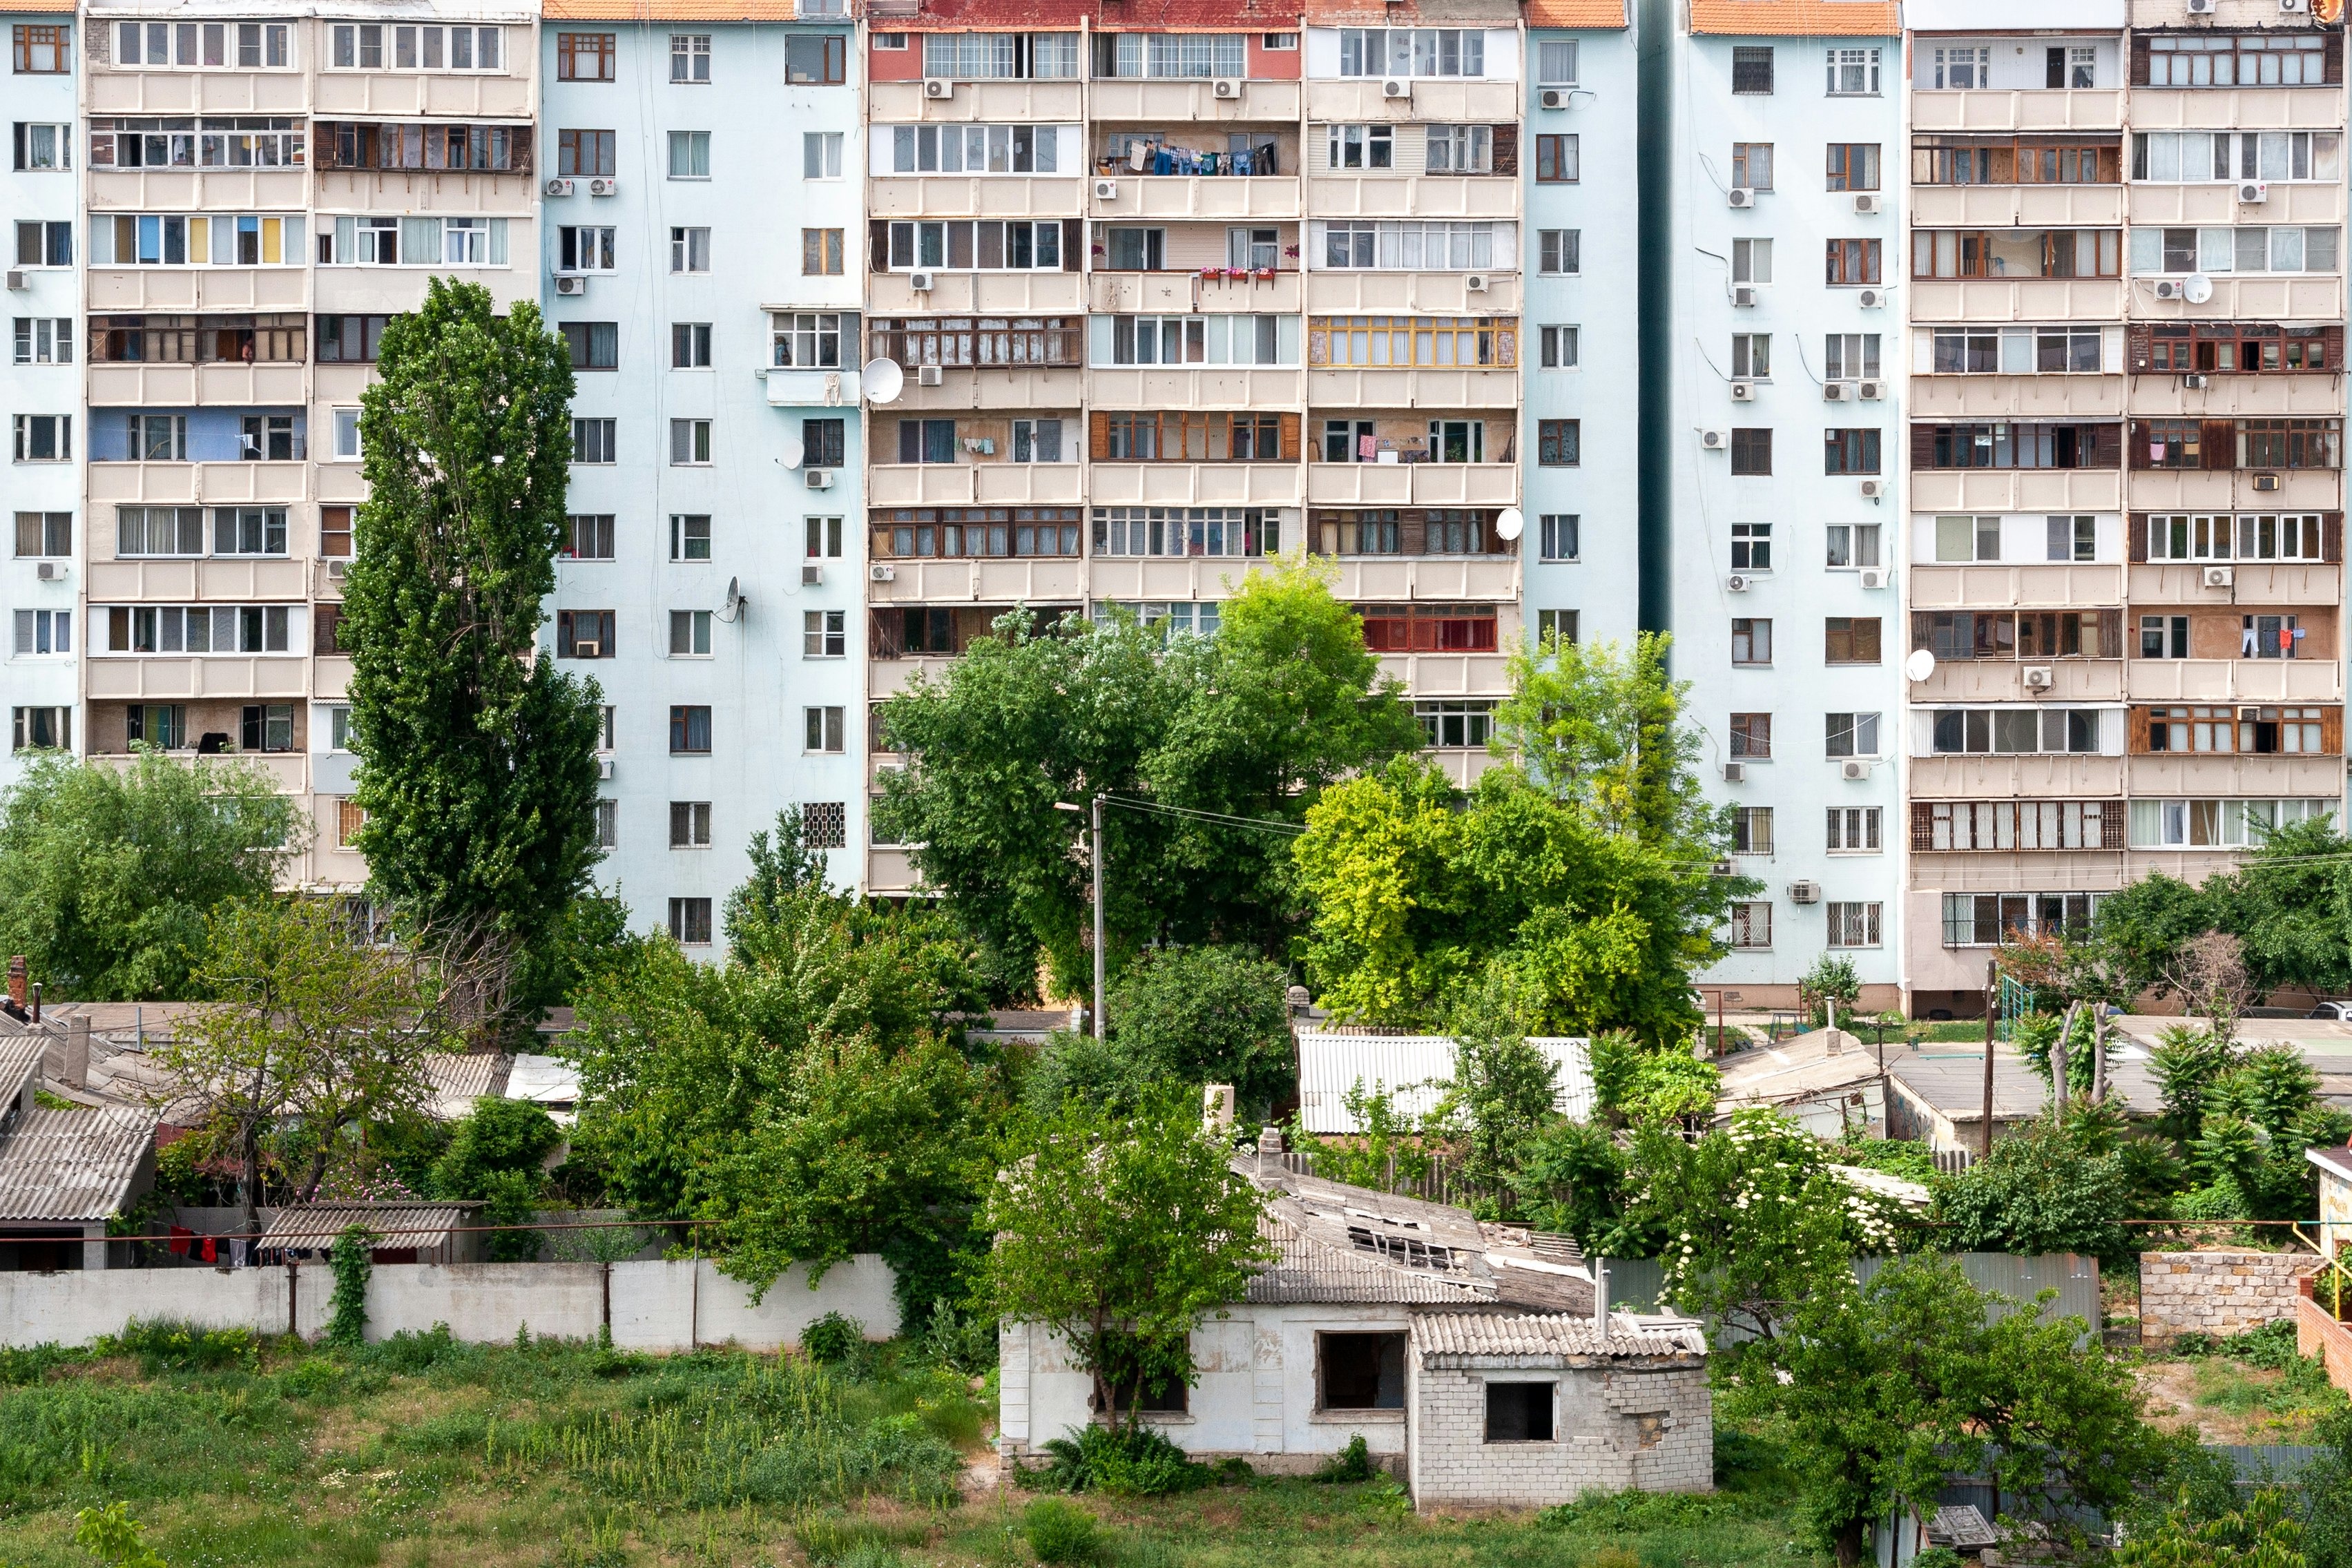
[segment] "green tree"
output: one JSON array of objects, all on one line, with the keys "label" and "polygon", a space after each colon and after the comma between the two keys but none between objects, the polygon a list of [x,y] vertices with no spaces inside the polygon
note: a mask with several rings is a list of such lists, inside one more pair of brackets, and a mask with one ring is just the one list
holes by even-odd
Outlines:
[{"label": "green tree", "polygon": [[2305,1525],[2291,1504],[2290,1494],[2280,1488],[2257,1488],[2242,1508],[2234,1508],[2216,1518],[2195,1521],[2186,1517],[2186,1509],[2167,1517],[2151,1531],[2128,1535],[2111,1558],[2116,1568],[2305,1568]]},{"label": "green tree", "polygon": [[203,951],[208,915],[217,905],[268,894],[301,844],[295,805],[259,768],[233,758],[183,764],[146,748],[129,767],[53,756],[37,757],[0,799],[0,951],[26,957],[30,973],[52,999],[185,1000],[203,995],[190,970]]},{"label": "green tree", "polygon": [[1296,1066],[1287,1001],[1287,974],[1281,966],[1237,947],[1172,947],[1139,954],[1106,1000],[1109,1035],[1131,1059],[1151,1065],[1154,1074],[1193,1085],[1222,1082],[1234,1085],[1239,1108],[1252,1120],[1262,1120],[1297,1088]]},{"label": "green tree", "polygon": [[978,1296],[997,1318],[1053,1332],[1066,1343],[1074,1366],[1091,1375],[1097,1407],[1116,1431],[1136,1389],[1196,1380],[1189,1340],[1200,1322],[1241,1300],[1254,1271],[1272,1260],[1272,1248],[1257,1232],[1265,1199],[1254,1184],[1229,1168],[1229,1149],[1206,1132],[1194,1097],[1171,1085],[1152,1092],[1130,1116],[1075,1098],[1050,1119],[1018,1114],[1003,1141],[998,1174],[987,1191],[978,1226],[993,1239],[979,1273]]},{"label": "green tree", "polygon": [[1711,1120],[1718,1103],[1720,1071],[1715,1063],[1696,1058],[1687,1040],[1646,1040],[1622,1030],[1608,1030],[1593,1036],[1588,1048],[1597,1113],[1604,1124],[1618,1127],[1650,1123],[1677,1123],[1695,1130]]},{"label": "green tree", "polygon": [[[534,1102],[492,1097],[478,1098],[469,1114],[456,1124],[448,1144],[430,1171],[429,1188],[439,1198],[485,1201],[485,1222],[493,1225],[516,1225],[530,1220],[545,1186],[543,1161],[562,1143],[563,1132],[544,1107]],[[538,1257],[541,1238],[536,1232],[497,1231],[487,1237],[488,1255],[493,1261],[529,1261]]]},{"label": "green tree", "polygon": [[2126,998],[2166,987],[2166,967],[2184,944],[2214,926],[2211,903],[2200,888],[2157,872],[2101,900],[2093,925],[2094,937],[2115,956]]},{"label": "green tree", "polygon": [[2200,890],[2213,908],[2216,926],[2240,937],[2250,984],[2262,995],[2286,988],[2340,994],[2352,988],[2352,843],[2329,814],[2261,832],[2258,847],[2235,868],[2208,879]]},{"label": "green tree", "polygon": [[376,382],[362,393],[362,474],[370,497],[360,507],[338,637],[353,660],[349,686],[359,801],[368,817],[357,838],[374,883],[412,923],[474,933],[513,956],[517,1003],[528,1009],[557,1000],[545,956],[551,936],[593,868],[598,688],[564,672],[536,643],[565,521],[573,382],[567,350],[528,300],[499,312],[487,288],[435,277],[421,309],[394,319],[383,335]]},{"label": "green tree", "polygon": [[1454,1067],[1433,1120],[1459,1149],[1461,1178],[1473,1188],[1496,1194],[1507,1209],[1517,1197],[1509,1184],[1535,1135],[1557,1118],[1558,1069],[1526,1036],[1538,999],[1505,961],[1497,960],[1458,998],[1448,1027],[1454,1047]]},{"label": "green tree", "polygon": [[1629,1160],[1607,1127],[1559,1118],[1538,1131],[1527,1144],[1511,1178],[1522,1215],[1536,1228],[1573,1236],[1588,1257],[1654,1257],[1663,1249],[1665,1238],[1662,1225],[1633,1213],[1626,1193]]},{"label": "green tree", "polygon": [[2036,1120],[1995,1141],[1991,1154],[1937,1186],[1932,1218],[1941,1225],[1940,1245],[1956,1251],[2004,1251],[2028,1255],[2060,1252],[2091,1253],[2111,1267],[2121,1267],[2136,1254],[2137,1244],[2121,1225],[2132,1202],[2133,1186],[2121,1155],[2099,1134],[2076,1122],[2061,1124]]}]

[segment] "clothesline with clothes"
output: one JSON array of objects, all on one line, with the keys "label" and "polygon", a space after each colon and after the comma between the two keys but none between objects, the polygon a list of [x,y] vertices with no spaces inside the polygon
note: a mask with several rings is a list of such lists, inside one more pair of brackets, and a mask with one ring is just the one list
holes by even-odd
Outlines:
[{"label": "clothesline with clothes", "polygon": [[1272,143],[1219,152],[1173,147],[1139,138],[1129,141],[1125,158],[1107,157],[1099,161],[1098,171],[1107,174],[1121,172],[1158,175],[1275,175],[1280,173],[1277,146]]}]

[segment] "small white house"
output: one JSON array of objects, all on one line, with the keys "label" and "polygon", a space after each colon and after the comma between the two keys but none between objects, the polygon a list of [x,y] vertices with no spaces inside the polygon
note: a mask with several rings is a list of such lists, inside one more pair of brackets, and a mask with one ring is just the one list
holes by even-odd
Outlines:
[{"label": "small white house", "polygon": [[[1139,1393],[1140,1418],[1199,1459],[1240,1456],[1264,1473],[1303,1473],[1318,1468],[1360,1433],[1376,1458],[1408,1485],[1419,1507],[1537,1507],[1570,1500],[1588,1488],[1704,1491],[1711,1487],[1712,1430],[1704,1333],[1688,1320],[1594,1313],[1594,1278],[1570,1239],[1477,1221],[1466,1210],[1287,1173],[1271,1138],[1263,1155],[1244,1153],[1242,1167],[1271,1197],[1265,1232],[1278,1254],[1224,1317],[1209,1319],[1193,1335],[1196,1385]],[[1096,1419],[1091,1378],[1073,1366],[1061,1340],[1032,1324],[1002,1329],[1000,1456],[1023,1464],[1046,1441]]]}]

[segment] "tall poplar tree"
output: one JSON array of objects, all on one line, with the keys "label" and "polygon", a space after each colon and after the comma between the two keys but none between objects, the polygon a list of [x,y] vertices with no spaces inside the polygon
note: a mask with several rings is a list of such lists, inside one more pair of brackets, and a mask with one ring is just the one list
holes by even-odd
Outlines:
[{"label": "tall poplar tree", "polygon": [[362,437],[368,499],[357,509],[356,541],[338,635],[354,661],[349,690],[360,801],[368,818],[358,837],[374,883],[407,921],[490,936],[509,945],[516,962],[512,999],[526,1008],[552,1001],[551,933],[593,867],[599,688],[563,673],[534,648],[565,517],[573,379],[565,348],[527,300],[498,315],[487,289],[436,277],[421,309],[392,320],[382,337],[378,383],[362,394]]}]

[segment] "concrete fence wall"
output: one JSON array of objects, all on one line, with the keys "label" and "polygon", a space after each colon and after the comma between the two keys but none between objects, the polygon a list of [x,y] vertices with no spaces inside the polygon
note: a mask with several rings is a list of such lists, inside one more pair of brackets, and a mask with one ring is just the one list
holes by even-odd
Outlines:
[{"label": "concrete fence wall", "polygon": [[2318,1268],[2318,1260],[2308,1254],[2217,1249],[2192,1251],[2142,1253],[2140,1260],[2140,1333],[2143,1345],[2161,1346],[2189,1332],[2222,1337],[2296,1314],[2297,1280]]},{"label": "concrete fence wall", "polygon": [[[608,1323],[616,1347],[661,1353],[730,1343],[758,1351],[796,1347],[804,1327],[829,1311],[863,1322],[869,1338],[891,1338],[900,1330],[890,1267],[878,1255],[860,1255],[830,1270],[813,1291],[803,1264],[786,1271],[754,1305],[750,1286],[722,1276],[709,1260],[537,1264],[392,1264],[374,1267],[368,1286],[366,1333],[371,1341],[445,1322],[459,1341],[509,1342],[524,1325],[534,1334],[591,1340]],[[120,1331],[132,1319],[165,1319],[315,1338],[325,1331],[334,1282],[330,1266],[320,1262],[228,1270],[188,1269],[0,1274],[0,1343],[15,1348],[49,1342],[79,1346]]]}]

